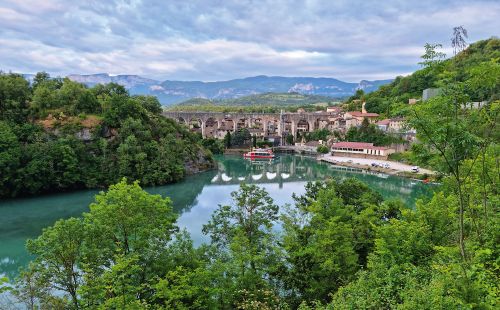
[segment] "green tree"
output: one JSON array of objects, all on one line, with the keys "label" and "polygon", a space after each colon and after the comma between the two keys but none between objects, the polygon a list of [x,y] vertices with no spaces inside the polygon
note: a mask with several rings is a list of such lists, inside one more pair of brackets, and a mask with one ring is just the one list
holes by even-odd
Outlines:
[{"label": "green tree", "polygon": [[81,284],[81,271],[78,267],[81,260],[81,253],[84,237],[83,222],[79,219],[72,218],[65,220],[59,220],[51,227],[44,229],[42,235],[33,240],[28,240],[27,244],[27,248],[30,253],[37,256],[34,262],[35,268],[46,281],[51,289],[57,290],[61,290],[69,294],[73,308],[79,308],[78,294],[77,292]]},{"label": "green tree", "polygon": [[329,139],[328,138],[332,133],[326,128],[322,128],[324,129],[318,129],[311,132],[305,133],[305,137],[306,141],[317,141],[321,140],[325,141]]},{"label": "green tree", "polygon": [[232,144],[231,138],[231,134],[230,131],[227,131],[225,136],[224,137],[224,143],[226,148],[230,148]]},{"label": "green tree", "polygon": [[19,169],[22,152],[21,146],[16,135],[12,132],[11,128],[7,123],[0,121],[0,171],[2,172],[0,178],[0,196],[6,196],[10,194],[15,194],[16,182],[18,181],[17,170]]},{"label": "green tree", "polygon": [[321,154],[327,154],[329,152],[329,148],[325,145],[319,145],[317,148],[317,152]]},{"label": "green tree", "polygon": [[[408,120],[411,126],[417,129],[419,139],[431,150],[437,151],[442,161],[442,168],[444,173],[450,173],[454,178],[460,206],[459,215],[460,228],[459,235],[459,245],[463,258],[466,259],[466,254],[464,240],[465,236],[464,215],[468,203],[463,186],[469,177],[471,173],[460,169],[467,158],[477,158],[480,154],[491,142],[492,135],[498,122],[498,102],[481,109],[470,109],[466,107],[467,97],[462,91],[460,85],[450,85],[451,89],[445,91],[445,95],[434,98],[413,108]],[[478,126],[478,124],[486,125],[486,127]]]},{"label": "green tree", "polygon": [[19,302],[25,305],[27,309],[33,310],[42,308],[53,309],[62,309],[71,305],[68,301],[66,297],[51,296],[51,289],[44,272],[44,267],[34,263],[30,263],[26,268],[20,271],[20,274],[11,292]]},{"label": "green tree", "polygon": [[33,79],[32,86],[33,89],[36,89],[37,87],[45,82],[50,80],[50,76],[47,72],[43,71],[41,72],[37,72]]},{"label": "green tree", "polygon": [[207,149],[209,150],[214,154],[222,154],[224,151],[224,141],[219,140],[221,139],[213,138],[206,138],[201,140],[201,144]]},{"label": "green tree", "polygon": [[[230,283],[227,294],[240,295],[239,290],[244,289],[250,292],[255,292],[265,287],[269,287],[271,283],[266,283],[264,279],[268,274],[272,273],[280,256],[272,229],[275,222],[278,218],[278,208],[265,190],[253,185],[247,185],[243,183],[238,191],[231,193],[234,204],[221,206],[216,210],[207,224],[203,226],[203,232],[210,236],[212,245],[218,253],[218,262],[212,266],[213,270],[217,270],[220,262],[223,267],[218,277],[223,277]],[[237,300],[232,300],[233,305]]]},{"label": "green tree", "polygon": [[175,225],[176,217],[173,211],[170,199],[155,195],[151,195],[141,189],[137,181],[132,184],[128,184],[123,180],[117,184],[110,186],[109,190],[96,196],[96,202],[91,204],[89,213],[84,214],[85,222],[96,234],[95,244],[93,245],[101,258],[106,261],[118,250],[125,255],[136,253],[141,259],[145,259],[154,251],[161,250],[165,242],[169,241],[172,234],[176,229]]},{"label": "green tree", "polygon": [[373,143],[379,146],[388,145],[394,143],[402,142],[402,139],[395,136],[390,135],[379,129],[376,125],[372,124],[365,118],[362,123],[360,127],[351,127],[347,132],[345,136],[345,141],[368,142]]},{"label": "green tree", "polygon": [[419,64],[423,66],[424,67],[428,67],[432,65],[436,65],[441,63],[446,56],[446,54],[442,52],[438,51],[438,49],[443,48],[442,44],[432,44],[426,43],[424,47],[425,51],[424,55],[421,56],[421,57],[423,61]]},{"label": "green tree", "polygon": [[323,302],[328,301],[329,295],[337,290],[340,286],[348,284],[353,279],[356,272],[361,266],[365,266],[368,255],[373,247],[375,238],[373,227],[382,223],[385,214],[381,204],[382,200],[380,196],[372,191],[365,184],[353,179],[349,179],[343,182],[332,180],[325,183],[319,182],[306,184],[306,194],[299,197],[294,196],[296,203],[296,207],[290,207],[282,217],[284,233],[282,243],[287,255],[287,260],[280,274],[286,289],[290,294],[289,298],[292,305],[298,306],[302,301],[311,302],[317,300]]},{"label": "green tree", "polygon": [[156,96],[146,96],[141,95],[137,96],[132,97],[141,103],[142,106],[148,111],[154,114],[160,114],[163,110],[161,105]]},{"label": "green tree", "polygon": [[24,123],[29,113],[29,99],[31,98],[31,94],[29,84],[21,75],[15,74],[5,74],[0,71],[0,120],[17,123]]},{"label": "green tree", "polygon": [[244,128],[237,130],[232,138],[231,144],[237,146],[242,146],[250,142],[252,138],[252,137],[248,129]]}]

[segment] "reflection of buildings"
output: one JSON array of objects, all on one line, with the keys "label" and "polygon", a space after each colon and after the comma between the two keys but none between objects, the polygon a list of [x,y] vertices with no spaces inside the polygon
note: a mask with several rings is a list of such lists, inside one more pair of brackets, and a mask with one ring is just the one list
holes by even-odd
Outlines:
[{"label": "reflection of buildings", "polygon": [[326,163],[321,163],[312,158],[306,157],[284,155],[272,161],[253,161],[236,158],[220,161],[217,173],[211,179],[210,183],[216,185],[248,183],[255,184],[261,184],[278,183],[281,189],[284,183],[293,182],[303,182],[321,180],[334,177],[340,179],[344,179],[354,177],[366,183],[372,188],[385,196],[396,196],[393,194],[398,194],[406,201],[408,195],[414,194],[419,186],[424,186],[420,183],[416,183],[408,179],[393,177],[376,172],[359,169],[333,165]]},{"label": "reflection of buildings", "polygon": [[230,166],[231,162],[220,162],[218,173],[213,178],[211,184],[238,184],[243,182],[256,184],[263,183],[279,183],[281,188],[284,182],[290,182],[302,180],[309,180],[327,177],[320,172],[314,170],[313,167],[300,164],[303,160],[299,157],[293,156],[281,156],[274,160],[270,161],[258,161],[244,160],[243,165],[239,165],[238,169],[234,169]]}]

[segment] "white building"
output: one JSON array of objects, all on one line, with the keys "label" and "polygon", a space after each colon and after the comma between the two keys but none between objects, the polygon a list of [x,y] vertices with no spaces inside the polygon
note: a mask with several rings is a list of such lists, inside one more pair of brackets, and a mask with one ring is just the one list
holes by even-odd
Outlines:
[{"label": "white building", "polygon": [[333,156],[343,156],[364,158],[368,158],[387,159],[388,155],[394,153],[395,151],[393,148],[389,147],[374,146],[373,143],[357,142],[339,142],[332,145],[331,152]]}]

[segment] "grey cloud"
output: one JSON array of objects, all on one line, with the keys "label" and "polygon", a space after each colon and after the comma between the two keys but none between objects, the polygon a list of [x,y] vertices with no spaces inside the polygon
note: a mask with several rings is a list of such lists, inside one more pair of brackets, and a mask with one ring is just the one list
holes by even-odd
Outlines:
[{"label": "grey cloud", "polygon": [[496,1],[383,1],[200,1],[142,1],[138,0],[98,1],[28,0],[22,1],[0,0],[0,71],[32,72],[43,70],[59,74],[108,72],[118,74],[139,74],[154,78],[215,80],[261,74],[280,75],[330,76],[353,81],[368,78],[387,78],[414,71],[425,42],[440,42],[448,45],[451,27],[462,24],[470,31],[472,41],[498,35],[500,3]]}]

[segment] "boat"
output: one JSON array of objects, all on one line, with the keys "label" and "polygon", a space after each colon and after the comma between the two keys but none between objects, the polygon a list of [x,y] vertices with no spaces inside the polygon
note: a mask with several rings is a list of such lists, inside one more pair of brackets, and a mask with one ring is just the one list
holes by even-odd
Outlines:
[{"label": "boat", "polygon": [[274,159],[275,157],[271,149],[253,149],[253,150],[243,154],[244,159],[245,158],[254,159]]}]

